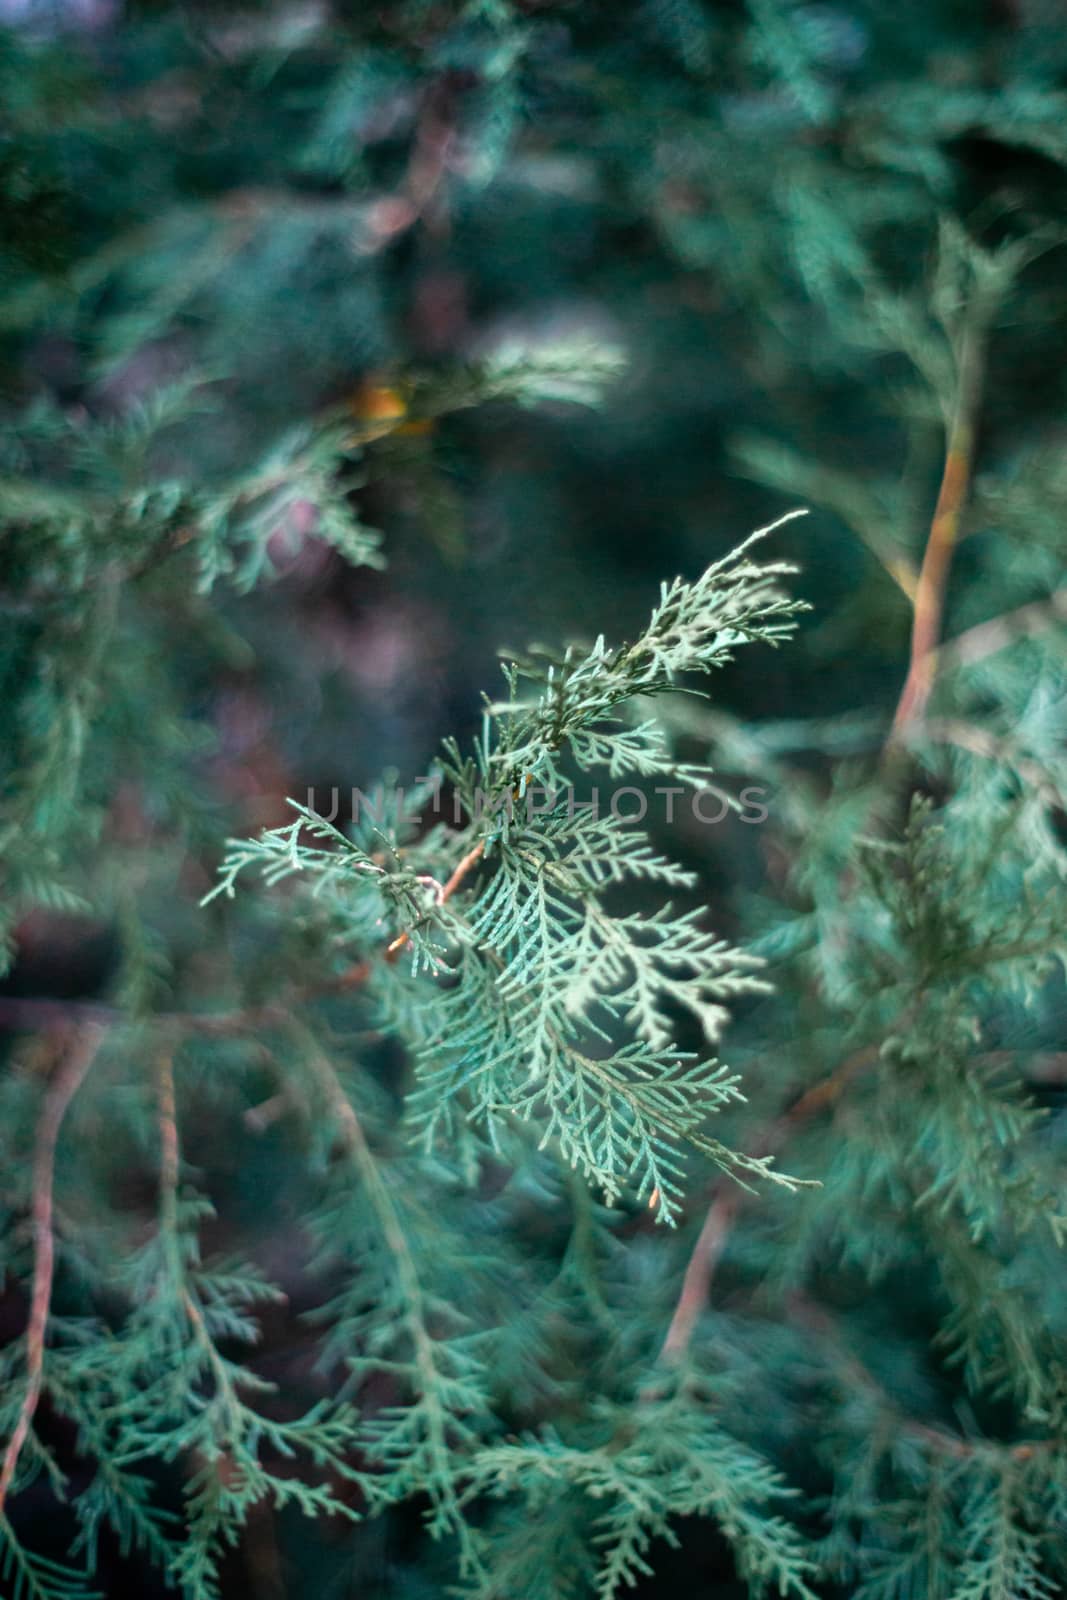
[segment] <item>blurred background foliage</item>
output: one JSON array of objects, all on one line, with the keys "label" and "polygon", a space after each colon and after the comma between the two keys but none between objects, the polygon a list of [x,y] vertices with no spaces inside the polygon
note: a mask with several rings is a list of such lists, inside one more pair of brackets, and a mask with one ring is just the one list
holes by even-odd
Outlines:
[{"label": "blurred background foliage", "polygon": [[[806,1088],[833,1081],[817,1117],[796,1116],[783,1164],[826,1185],[818,1194],[741,1205],[700,1181],[677,1237],[624,1206],[614,1227],[593,1207],[609,1306],[561,1294],[549,1319],[569,1353],[538,1378],[535,1332],[512,1319],[516,1428],[596,1414],[656,1357],[697,1239],[723,1256],[693,1347],[696,1396],[766,1453],[796,1486],[818,1594],[969,1599],[1064,1593],[1063,1269],[1055,1250],[1063,1045],[1064,656],[1067,21],[1058,1],[502,0],[170,5],[118,0],[0,0],[0,517],[0,823],[9,968],[2,986],[12,1238],[1,1328],[14,1341],[25,1319],[28,1118],[43,1027],[67,1006],[106,1000],[134,1016],[272,998],[285,973],[314,972],[328,944],[312,921],[279,931],[254,901],[200,911],[227,837],[285,821],[285,802],[425,773],[443,735],[474,736],[501,645],[636,635],[662,578],[693,574],[790,506],[811,508],[772,536],[811,609],[792,645],[743,657],[716,680],[711,708],[683,699],[666,714],[683,757],[711,760],[724,784],[768,787],[766,825],[677,823],[668,848],[699,872],[712,926],[767,956],[778,996],[740,1007],[726,1058],[747,1067],[748,1106],[730,1115],[739,1147],[753,1150]],[[187,1158],[219,1212],[211,1243],[256,1259],[289,1297],[265,1313],[258,1371],[314,1396],[300,1141],[247,1116],[274,1092],[270,1065],[237,1041],[181,1058]],[[449,1564],[422,1533],[416,1506],[355,1527],[256,1513],[223,1570],[226,1595],[443,1595]],[[101,1232],[115,1203],[144,1230],[155,1179],[137,1076],[126,1057],[81,1132],[93,1149],[75,1201]],[[967,489],[938,632],[947,640],[929,703],[899,728],[917,591],[950,444]],[[537,1489],[499,1536],[499,1595],[585,1593],[568,1506]],[[712,1515],[673,1524],[681,1548],[657,1544],[637,1592],[758,1593]],[[526,1174],[527,1190],[460,1209],[491,1269],[507,1209],[531,1261],[565,1257],[568,1187]],[[11,1505],[26,1540],[55,1554],[53,1487],[42,1474]],[[156,1594],[148,1563],[103,1539],[103,1592]],[[87,1469],[57,1406],[41,1432],[73,1479]],[[345,1039],[395,1089],[399,1051]],[[68,1308],[81,1307],[93,1278],[69,1241]],[[633,1380],[630,1408],[682,1433]]]}]

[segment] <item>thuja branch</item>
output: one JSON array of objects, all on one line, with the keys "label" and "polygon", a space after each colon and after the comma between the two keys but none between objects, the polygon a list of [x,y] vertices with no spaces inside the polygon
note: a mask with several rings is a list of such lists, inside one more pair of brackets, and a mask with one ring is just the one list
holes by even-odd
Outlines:
[{"label": "thuja branch", "polygon": [[168,1048],[160,1056],[156,1071],[157,1115],[160,1149],[160,1218],[171,1271],[180,1288],[180,1301],[198,1342],[203,1349],[218,1388],[227,1405],[231,1405],[232,1385],[207,1330],[201,1310],[185,1281],[186,1275],[181,1261],[179,1241],[178,1189],[180,1173],[180,1141],[177,1120],[173,1055]]},{"label": "thuja branch", "polygon": [[[336,1128],[341,1153],[368,1203],[377,1229],[388,1252],[403,1327],[411,1347],[410,1379],[419,1395],[414,1404],[423,1414],[425,1431],[417,1445],[405,1432],[400,1454],[420,1448],[426,1453],[423,1467],[432,1510],[431,1525],[436,1533],[447,1531],[458,1539],[461,1567],[470,1572],[477,1564],[476,1549],[456,1491],[452,1431],[461,1432],[447,1406],[459,1402],[461,1389],[442,1362],[430,1322],[436,1300],[423,1283],[421,1269],[401,1215],[358,1114],[335,1069],[314,1035],[295,1020],[290,1031],[300,1050],[301,1061],[325,1101]],[[372,1478],[360,1479],[370,1502],[389,1497],[385,1483]],[[398,1469],[401,1458],[384,1442],[370,1452]],[[381,1359],[382,1369],[398,1374],[403,1364],[393,1357]]]},{"label": "thuja branch", "polygon": [[32,1175],[32,1223],[34,1264],[29,1318],[26,1333],[26,1392],[0,1467],[0,1514],[16,1473],[21,1452],[29,1434],[42,1390],[46,1333],[50,1313],[55,1257],[53,1218],[53,1191],[56,1148],[60,1129],[72,1100],[96,1058],[106,1031],[97,1024],[88,1024],[72,1044],[48,1087],[37,1126]]},{"label": "thuja branch", "polygon": [[[490,1134],[509,1112],[538,1125],[610,1200],[629,1188],[655,1196],[661,1220],[670,1222],[679,1198],[683,1149],[697,1149],[726,1168],[793,1184],[761,1162],[727,1150],[703,1132],[704,1119],[737,1096],[736,1081],[715,1058],[683,1050],[676,1041],[676,1007],[695,1015],[707,1042],[716,1047],[731,998],[764,989],[756,961],[704,927],[699,909],[678,913],[665,898],[652,915],[619,914],[608,900],[611,885],[641,879],[666,891],[694,887],[693,874],[657,852],[651,840],[620,816],[563,804],[569,760],[579,769],[701,787],[710,774],[677,761],[655,719],[635,723],[620,710],[629,701],[664,694],[688,674],[710,674],[750,642],[776,643],[791,632],[798,606],[778,585],[792,567],[754,561],[749,540],[694,579],[666,582],[645,626],[632,642],[536,650],[504,665],[506,698],[486,702],[481,736],[468,755],[446,740],[438,768],[470,822],[464,833],[413,835],[414,817],[400,815],[390,862],[362,836],[347,837],[326,819],[293,802],[298,820],[250,840],[232,840],[210,898],[233,895],[239,874],[256,867],[269,887],[300,874],[311,901],[329,907],[333,926],[363,952],[392,927],[385,962],[411,949],[413,978],[426,968],[459,981],[424,985],[417,1002],[404,984],[390,981],[384,1003],[391,1024],[412,1046],[416,1082],[406,1103],[424,1149],[454,1140],[461,1125],[478,1124]],[[493,864],[475,893],[448,907],[485,857]],[[536,816],[515,813],[532,784],[549,797]],[[369,970],[365,956],[351,971],[361,979]]]}]

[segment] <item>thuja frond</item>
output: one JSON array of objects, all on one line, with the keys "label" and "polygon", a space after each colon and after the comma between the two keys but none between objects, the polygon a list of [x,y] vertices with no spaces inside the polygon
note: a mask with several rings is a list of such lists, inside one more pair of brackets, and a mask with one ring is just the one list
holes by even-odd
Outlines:
[{"label": "thuja frond", "polygon": [[410,373],[402,383],[403,396],[398,396],[415,417],[429,418],[493,401],[508,400],[528,408],[547,403],[595,406],[603,400],[606,391],[626,368],[627,354],[619,344],[587,335],[553,335],[550,330],[543,336],[511,334],[492,342],[480,358],[444,372]]},{"label": "thuja frond", "polygon": [[[293,1505],[309,1516],[354,1514],[332,1485],[351,1473],[347,1458],[354,1423],[350,1406],[318,1403],[293,1420],[278,1419],[262,1403],[274,1387],[227,1351],[254,1345],[259,1336],[256,1308],[279,1297],[260,1270],[238,1261],[204,1265],[199,1254],[198,1229],[213,1213],[206,1201],[178,1193],[179,1158],[169,1055],[161,1068],[162,1185],[158,1229],[124,1264],[116,1288],[130,1308],[116,1329],[53,1320],[54,1346],[49,1352],[45,1381],[57,1407],[75,1423],[81,1442],[97,1463],[94,1479],[74,1504],[81,1529],[76,1545],[92,1563],[101,1525],[109,1525],[125,1549],[138,1548],[159,1566],[166,1580],[190,1600],[217,1600],[219,1559],[257,1504]],[[185,1538],[176,1537],[173,1516],[157,1508],[144,1470],[150,1463],[194,1462],[185,1495]],[[291,1472],[284,1464],[301,1457],[311,1474]]]},{"label": "thuja frond", "polygon": [[[247,1343],[259,1336],[251,1309],[274,1293],[258,1274],[239,1267],[211,1273],[198,1268],[185,1245],[178,1266],[173,1240],[163,1239],[148,1246],[130,1266],[139,1299],[118,1337],[104,1338],[67,1357],[65,1379],[55,1390],[61,1402],[67,1397],[83,1438],[103,1464],[84,1504],[78,1506],[86,1547],[92,1549],[98,1524],[105,1519],[124,1541],[142,1546],[190,1600],[215,1600],[218,1556],[260,1501],[295,1505],[307,1515],[352,1514],[330,1487],[273,1465],[301,1455],[318,1473],[343,1474],[352,1420],[344,1408],[314,1407],[295,1421],[276,1421],[254,1401],[272,1388],[222,1351],[221,1343]],[[187,1485],[186,1516],[192,1539],[171,1539],[168,1521],[149,1504],[135,1466],[155,1460],[172,1461],[189,1456],[199,1464]]]},{"label": "thuja frond", "polygon": [[[739,1573],[755,1594],[766,1592],[814,1600],[809,1581],[814,1569],[799,1533],[778,1509],[790,1496],[777,1470],[715,1422],[706,1381],[691,1378],[654,1398],[641,1397],[625,1407],[603,1407],[596,1420],[597,1441],[573,1442],[557,1433],[491,1446],[476,1458],[470,1493],[486,1493],[509,1504],[490,1527],[491,1540],[498,1526],[507,1538],[509,1521],[537,1516],[583,1516],[599,1559],[593,1585],[600,1600],[611,1600],[652,1572],[647,1553],[654,1540],[676,1541],[675,1520],[692,1515],[711,1515],[731,1545]],[[495,1562],[487,1576],[464,1591],[483,1600],[505,1594]]]},{"label": "thuja frond", "polygon": [[1058,1583],[1043,1570],[1041,1533],[1026,1525],[1024,1509],[1020,1502],[1021,1476],[1011,1463],[995,1464],[989,1472],[978,1475],[964,1512],[966,1529],[966,1556],[955,1582],[951,1600],[995,1600],[1010,1594],[1024,1600],[1049,1600],[1060,1591]]},{"label": "thuja frond", "polygon": [[[271,541],[293,537],[294,507],[318,536],[355,565],[381,565],[378,534],[361,523],[351,499],[358,483],[344,429],[329,420],[292,429],[243,470],[206,484],[160,475],[159,464],[176,434],[200,414],[217,409],[212,385],[192,376],[139,402],[122,419],[74,422],[38,404],[27,412],[14,436],[20,473],[0,479],[0,508],[10,531],[3,576],[11,596],[38,607],[121,572],[135,577],[176,552],[193,555],[201,589],[224,577],[245,590],[271,571]],[[38,486],[44,474],[51,480],[46,490]]]},{"label": "thuja frond", "polygon": [[1017,1595],[1029,1600],[1048,1600],[1061,1592],[1063,1562],[1058,1536],[1052,1529],[1063,1492],[1063,1463],[1057,1455],[1008,1450],[988,1440],[955,1445],[950,1437],[917,1430],[914,1438],[872,1433],[835,1494],[834,1525],[841,1531],[851,1522],[869,1527],[868,1539],[850,1543],[838,1531],[826,1547],[827,1566],[840,1580],[859,1579],[854,1592],[863,1600],[998,1600]]},{"label": "thuja frond", "polygon": [[601,401],[606,387],[625,369],[626,357],[621,347],[583,335],[579,337],[547,339],[539,343],[520,338],[504,339],[489,352],[479,367],[477,383],[482,398],[510,398],[527,407],[551,400],[591,406]]},{"label": "thuja frond", "polygon": [[354,1475],[371,1512],[421,1492],[429,1497],[428,1525],[434,1537],[454,1536],[465,1568],[476,1564],[476,1539],[462,1511],[456,1485],[478,1436],[478,1419],[487,1419],[486,1373],[476,1345],[465,1332],[468,1319],[433,1288],[450,1256],[442,1251],[442,1232],[429,1211],[414,1211],[408,1166],[382,1163],[370,1146],[351,1103],[312,1042],[308,1063],[326,1092],[325,1103],[339,1136],[344,1157],[313,1220],[320,1268],[344,1271],[344,1285],[315,1315],[327,1329],[322,1360],[327,1369],[342,1359],[350,1374],[342,1392],[359,1390],[370,1375],[383,1375],[396,1397],[363,1420],[356,1437],[369,1465]]},{"label": "thuja frond", "polygon": [[0,1578],[12,1600],[104,1600],[99,1590],[92,1588],[92,1580],[65,1565],[29,1551],[20,1543],[5,1516],[0,1515]]},{"label": "thuja frond", "polygon": [[[754,642],[776,643],[791,633],[800,604],[782,592],[779,581],[793,570],[785,563],[758,564],[750,553],[753,543],[801,512],[795,512],[757,533],[728,556],[710,566],[697,581],[665,584],[647,627],[633,644],[610,648],[602,635],[590,650],[571,648],[560,654],[542,650],[504,666],[509,698],[488,708],[491,724],[478,755],[481,779],[501,788],[560,777],[556,758],[566,746],[584,769],[610,764],[612,747],[623,736],[609,725],[616,709],[636,696],[660,693],[674,686],[681,674],[709,674],[729,661],[738,645]],[[621,748],[630,752],[629,770],[634,772],[633,751],[641,750],[645,773],[666,770],[668,762],[655,725],[631,733]],[[470,774],[462,765],[453,775],[459,784]],[[536,693],[523,695],[525,685]]]},{"label": "thuja frond", "polygon": [[[472,757],[447,744],[440,770],[453,789],[457,828],[411,838],[412,823],[372,853],[302,807],[293,825],[230,846],[216,891],[232,895],[239,873],[257,866],[270,884],[301,873],[315,896],[327,901],[355,956],[374,960],[369,990],[414,1050],[418,1080],[410,1099],[410,1120],[427,1150],[471,1121],[498,1142],[513,1117],[532,1124],[612,1199],[632,1184],[666,1222],[673,1220],[681,1193],[683,1150],[691,1147],[732,1172],[776,1178],[768,1158],[740,1156],[704,1131],[707,1115],[741,1097],[736,1076],[678,1044],[677,1015],[689,1012],[710,1044],[718,1040],[729,999],[763,989],[754,960],[708,930],[700,913],[661,901],[645,915],[613,910],[610,890],[627,881],[684,891],[695,881],[626,822],[612,795],[609,809],[559,796],[569,756],[581,772],[679,778],[671,794],[709,782],[707,771],[675,763],[655,722],[625,723],[620,716],[628,700],[669,691],[689,674],[712,672],[746,642],[777,642],[791,630],[798,607],[778,586],[789,567],[755,562],[750,541],[695,580],[665,585],[648,625],[633,644],[544,654],[504,666],[510,698],[486,707],[482,737]],[[410,945],[416,971],[428,963],[438,975],[415,989],[396,960]]]}]

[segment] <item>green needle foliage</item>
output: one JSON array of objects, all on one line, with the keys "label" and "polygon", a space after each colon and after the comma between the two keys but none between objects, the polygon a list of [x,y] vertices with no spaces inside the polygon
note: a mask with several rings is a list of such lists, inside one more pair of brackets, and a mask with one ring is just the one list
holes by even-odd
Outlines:
[{"label": "green needle foliage", "polygon": [[385,5],[0,4],[0,934],[0,1592],[4,1600],[323,1598],[582,1600],[678,1592],[846,1600],[1056,1600],[1067,1593],[1067,1209],[1063,1203],[1067,842],[1064,470],[1067,33],[1055,4],[772,0],[401,0]]},{"label": "green needle foliage", "polygon": [[[633,644],[609,649],[601,635],[591,649],[504,665],[509,699],[488,706],[475,756],[465,758],[451,742],[441,769],[466,825],[414,838],[410,821],[361,845],[300,805],[298,821],[229,850],[217,889],[231,894],[241,869],[257,864],[270,884],[299,872],[329,908],[333,931],[355,962],[385,938],[386,961],[371,967],[367,983],[392,1031],[410,1044],[416,1069],[408,1119],[422,1148],[456,1148],[464,1128],[479,1127],[496,1150],[507,1150],[507,1123],[515,1118],[536,1124],[542,1148],[549,1141],[611,1200],[632,1185],[665,1222],[673,1220],[680,1197],[680,1146],[690,1144],[723,1166],[767,1176],[770,1162],[733,1153],[701,1131],[707,1115],[739,1095],[736,1076],[681,1049],[673,1036],[672,1012],[692,1012],[713,1045],[726,1015],[722,1001],[762,988],[751,959],[703,927],[698,912],[674,912],[666,900],[644,914],[611,911],[611,890],[635,880],[661,890],[694,888],[696,878],[662,856],[621,814],[617,787],[599,816],[599,791],[583,802],[565,781],[562,758],[569,753],[580,775],[679,777],[694,785],[709,775],[673,763],[656,722],[626,726],[619,715],[631,699],[671,689],[680,673],[711,671],[742,643],[779,640],[797,607],[775,584],[789,568],[754,563],[744,546],[693,582],[665,585],[647,628]],[[446,896],[456,864],[476,863],[482,885]],[[415,985],[420,967],[434,969],[435,983]],[[413,952],[402,965],[390,959],[402,944]],[[306,847],[305,832],[328,845]]]}]

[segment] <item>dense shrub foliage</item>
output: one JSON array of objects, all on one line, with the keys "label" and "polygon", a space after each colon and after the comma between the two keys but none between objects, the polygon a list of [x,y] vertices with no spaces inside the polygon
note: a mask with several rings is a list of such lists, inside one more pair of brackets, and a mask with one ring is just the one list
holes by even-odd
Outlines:
[{"label": "dense shrub foliage", "polygon": [[0,1587],[15,1600],[352,1594],[506,1600],[685,1592],[890,1600],[1048,1600],[1067,1592],[1067,1276],[1064,1272],[1065,653],[1067,29],[1053,0],[976,5],[770,0],[410,0],[233,6],[27,0],[0,6],[0,527],[0,869],[5,960],[0,1081]]}]

